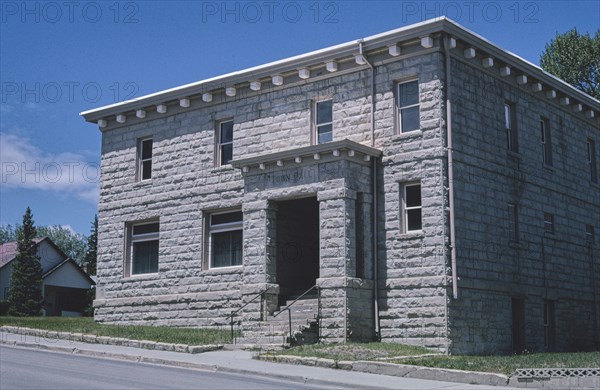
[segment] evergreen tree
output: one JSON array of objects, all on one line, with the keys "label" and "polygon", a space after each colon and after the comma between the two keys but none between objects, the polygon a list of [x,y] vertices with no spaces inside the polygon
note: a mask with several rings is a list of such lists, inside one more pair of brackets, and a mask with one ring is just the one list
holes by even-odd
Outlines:
[{"label": "evergreen tree", "polygon": [[12,263],[12,274],[10,284],[8,302],[9,300],[9,315],[18,316],[37,316],[41,314],[42,304],[42,294],[41,290],[42,282],[42,270],[39,256],[37,256],[37,246],[33,240],[36,235],[36,230],[32,216],[31,210],[28,206],[23,217],[23,224],[17,235],[17,246],[18,252]]},{"label": "evergreen tree", "polygon": [[98,232],[98,219],[96,214],[92,223],[92,228],[87,240],[87,250],[84,263],[87,269],[87,273],[90,275],[96,275],[97,254]]}]

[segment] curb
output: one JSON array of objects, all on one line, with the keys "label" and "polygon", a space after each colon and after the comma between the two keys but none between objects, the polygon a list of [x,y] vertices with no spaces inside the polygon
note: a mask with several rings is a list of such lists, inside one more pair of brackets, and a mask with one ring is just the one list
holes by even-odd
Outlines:
[{"label": "curb", "polygon": [[451,369],[441,369],[391,363],[367,361],[336,361],[332,359],[290,356],[259,355],[258,359],[274,362],[292,364],[338,369],[374,374],[419,379],[456,382],[459,383],[498,386],[507,386],[509,381],[509,377],[501,374],[457,370]]},{"label": "curb", "polygon": [[10,326],[5,325],[0,327],[0,333],[4,332],[14,334],[38,337],[44,339],[57,339],[95,344],[100,344],[140,348],[152,350],[189,353],[195,354],[223,349],[223,345],[210,344],[206,345],[194,345],[180,344],[157,342],[146,340],[137,340],[104,336],[98,336],[91,334],[53,331],[40,329]]},{"label": "curb", "polygon": [[[287,380],[293,382],[306,385],[325,386],[340,386],[339,382],[313,378],[303,375],[282,374],[275,372],[269,372],[220,366],[202,363],[185,362],[176,360],[157,358],[151,358],[138,355],[123,354],[101,351],[97,351],[75,348],[65,347],[15,341],[7,341],[0,338],[0,345],[6,345],[10,347],[22,349],[35,349],[50,352],[54,352],[68,354],[76,354],[84,356],[117,360],[123,360],[136,363],[140,363],[160,365],[186,369],[198,369],[208,371],[234,374],[258,376],[283,380]],[[361,386],[361,389],[374,390],[382,390],[381,386],[367,386]]]}]

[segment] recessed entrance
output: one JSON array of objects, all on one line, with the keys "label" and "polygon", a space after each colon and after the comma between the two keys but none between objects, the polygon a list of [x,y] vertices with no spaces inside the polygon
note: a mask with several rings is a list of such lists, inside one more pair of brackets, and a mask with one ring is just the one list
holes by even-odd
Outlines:
[{"label": "recessed entrance", "polygon": [[277,282],[280,287],[280,300],[284,300],[299,294],[314,286],[319,275],[319,204],[316,197],[305,198],[278,202],[276,232],[276,272]]}]

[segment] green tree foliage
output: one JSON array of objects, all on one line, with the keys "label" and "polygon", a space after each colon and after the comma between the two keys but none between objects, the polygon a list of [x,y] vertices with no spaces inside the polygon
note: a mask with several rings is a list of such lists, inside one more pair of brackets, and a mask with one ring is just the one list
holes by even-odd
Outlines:
[{"label": "green tree foliage", "polygon": [[86,267],[89,275],[96,275],[97,252],[98,234],[98,219],[96,214],[92,223],[92,228],[89,235],[87,239],[87,251],[86,251],[84,264]]},{"label": "green tree foliage", "polygon": [[579,34],[575,28],[563,34],[557,34],[555,38],[546,45],[540,59],[540,64],[542,68],[569,83],[575,87],[595,98],[600,100],[600,28],[592,38],[587,32],[585,35]]},{"label": "green tree foliage", "polygon": [[28,207],[23,217],[23,224],[17,235],[17,246],[18,252],[12,264],[12,273],[9,291],[9,315],[16,316],[36,316],[41,315],[42,303],[42,294],[41,290],[42,282],[42,269],[40,263],[40,259],[37,255],[37,246],[33,240],[36,236],[36,230],[30,208]]},{"label": "green tree foliage", "polygon": [[[75,260],[78,264],[82,265],[85,259],[87,247],[87,238],[83,235],[75,232],[68,228],[56,225],[52,226],[42,226],[36,228],[36,237],[39,238],[49,237],[66,255]],[[10,225],[4,226],[0,226],[0,244],[11,241],[16,241],[21,225],[17,224],[14,226]]]}]

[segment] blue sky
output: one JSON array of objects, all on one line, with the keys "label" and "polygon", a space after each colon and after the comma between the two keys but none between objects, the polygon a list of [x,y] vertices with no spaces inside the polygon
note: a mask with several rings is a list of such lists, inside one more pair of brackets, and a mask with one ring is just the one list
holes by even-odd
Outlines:
[{"label": "blue sky", "polygon": [[96,126],[84,122],[79,112],[168,88],[368,36],[445,14],[500,46],[536,64],[545,45],[555,34],[576,27],[581,32],[593,33],[600,27],[600,1],[590,1],[261,1],[239,2],[207,1],[49,1],[1,1],[0,5],[0,155],[2,171],[0,186],[0,224],[19,222],[26,207],[31,206],[37,225],[68,225],[78,232],[87,234],[97,208],[100,150],[100,133]]}]

